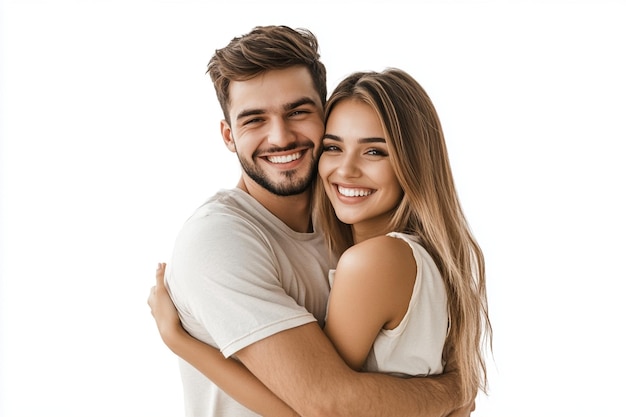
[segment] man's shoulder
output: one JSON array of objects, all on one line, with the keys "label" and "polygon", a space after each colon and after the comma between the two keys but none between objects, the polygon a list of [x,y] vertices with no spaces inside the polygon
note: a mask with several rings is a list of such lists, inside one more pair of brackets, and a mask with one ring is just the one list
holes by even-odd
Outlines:
[{"label": "man's shoulder", "polygon": [[224,245],[228,244],[226,240],[234,242],[239,240],[238,236],[248,241],[251,239],[266,242],[266,237],[269,233],[267,221],[260,205],[249,195],[239,189],[229,189],[227,190],[220,190],[195,210],[193,214],[186,220],[181,229],[177,239],[178,243],[184,242],[188,244],[195,244],[199,242],[220,242]]},{"label": "man's shoulder", "polygon": [[[230,190],[221,190],[196,209],[182,226],[175,240],[171,261],[171,265],[181,271],[187,268],[194,270],[209,265],[211,270],[234,270],[233,261],[237,268],[244,267],[246,263],[239,262],[242,258],[250,259],[258,253],[267,258],[272,248],[270,240],[271,232],[254,219],[260,215],[254,211],[254,207],[246,207],[246,199],[241,196],[242,192]],[[182,274],[187,280],[194,275],[191,271]]]},{"label": "man's shoulder", "polygon": [[215,222],[219,223],[230,222],[238,223],[243,221],[246,222],[258,218],[263,215],[259,211],[258,204],[255,204],[252,197],[240,190],[236,189],[225,189],[217,192],[201,205],[197,208],[187,221],[187,223],[192,222]]},{"label": "man's shoulder", "polygon": [[238,211],[243,209],[248,205],[246,197],[252,198],[240,190],[234,189],[222,189],[218,191],[197,208],[192,217],[214,212],[218,213],[225,212]]}]

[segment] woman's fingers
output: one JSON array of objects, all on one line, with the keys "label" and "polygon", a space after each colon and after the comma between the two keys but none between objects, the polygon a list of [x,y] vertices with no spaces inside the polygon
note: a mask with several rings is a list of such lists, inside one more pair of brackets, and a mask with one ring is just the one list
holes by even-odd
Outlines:
[{"label": "woman's fingers", "polygon": [[157,268],[155,273],[156,281],[156,285],[151,287],[148,298],[147,302],[151,309],[154,316],[154,309],[157,304],[157,291],[165,288],[164,279],[164,272],[166,267],[166,263],[158,263]]},{"label": "woman's fingers", "polygon": [[166,263],[158,263],[156,271],[156,278],[157,286],[164,286],[164,274],[166,266]]}]

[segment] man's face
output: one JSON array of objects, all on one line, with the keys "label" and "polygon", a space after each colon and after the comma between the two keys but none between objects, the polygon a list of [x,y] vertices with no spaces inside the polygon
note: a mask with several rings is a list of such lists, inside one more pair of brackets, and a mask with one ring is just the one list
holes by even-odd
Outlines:
[{"label": "man's face", "polygon": [[316,174],[316,167],[324,129],[322,104],[313,84],[312,78],[305,67],[298,66],[280,70],[272,70],[246,81],[239,81],[230,83],[230,113],[231,123],[222,122],[222,135],[229,149],[237,153],[244,172],[244,180],[250,179],[273,194],[284,196],[299,194],[307,190]]}]

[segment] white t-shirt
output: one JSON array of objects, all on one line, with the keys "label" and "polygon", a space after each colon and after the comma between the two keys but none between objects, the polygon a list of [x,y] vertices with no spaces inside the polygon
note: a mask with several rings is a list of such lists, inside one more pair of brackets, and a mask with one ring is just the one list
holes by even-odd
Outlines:
[{"label": "white t-shirt", "polygon": [[[184,328],[197,339],[219,348],[226,358],[255,342],[284,330],[317,321],[323,326],[329,290],[327,272],[335,265],[329,257],[322,233],[299,233],[292,230],[248,194],[238,188],[219,192],[199,208],[185,223],[176,241],[171,259],[168,265],[166,279],[173,301],[178,309]],[[180,364],[185,400],[186,416],[252,416],[256,415],[225,394],[194,368],[181,360]]]},{"label": "white t-shirt", "polygon": [[[388,330],[382,329],[377,336],[364,364],[363,371],[387,373],[397,376],[424,376],[442,373],[444,364],[442,358],[444,344],[447,336],[449,320],[446,289],[440,273],[433,260],[426,250],[417,242],[414,236],[393,232],[387,236],[403,239],[411,247],[417,266],[417,274],[407,313],[396,328]],[[332,284],[334,270],[329,277]]]}]

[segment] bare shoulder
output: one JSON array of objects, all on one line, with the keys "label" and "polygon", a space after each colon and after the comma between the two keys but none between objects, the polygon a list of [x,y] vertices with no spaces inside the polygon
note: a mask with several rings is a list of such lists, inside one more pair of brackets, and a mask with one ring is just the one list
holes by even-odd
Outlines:
[{"label": "bare shoulder", "polygon": [[380,326],[389,329],[394,328],[400,323],[407,311],[417,276],[417,266],[411,248],[408,243],[401,239],[387,236],[381,236],[369,239],[350,248],[342,255],[337,266],[332,292],[339,290],[343,293],[342,305],[368,305],[368,310],[374,310]]},{"label": "bare shoulder", "polygon": [[387,278],[386,281],[390,279],[408,279],[413,280],[416,274],[416,268],[417,268],[411,247],[402,239],[386,236],[378,236],[362,242],[349,248],[341,257],[336,270],[344,272],[341,275],[357,276],[361,278],[368,276],[379,280],[382,273]]},{"label": "bare shoulder", "polygon": [[368,239],[347,249],[341,257],[340,262],[356,266],[376,267],[394,265],[405,262],[414,263],[411,247],[404,241],[400,239],[383,235]]}]

